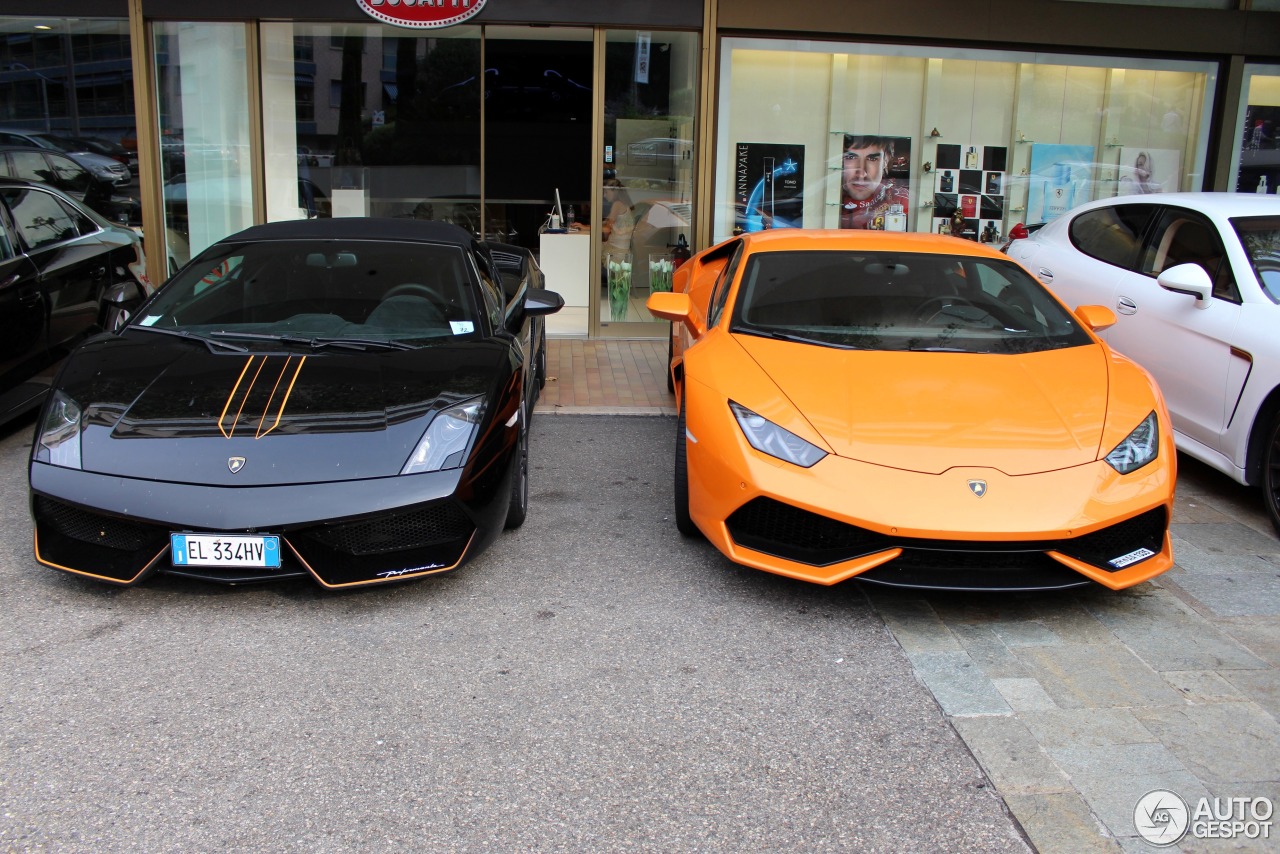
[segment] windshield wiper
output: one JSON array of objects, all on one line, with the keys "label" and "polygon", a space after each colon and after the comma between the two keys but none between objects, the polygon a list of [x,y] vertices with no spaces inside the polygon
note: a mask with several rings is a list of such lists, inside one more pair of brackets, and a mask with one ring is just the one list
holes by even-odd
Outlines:
[{"label": "windshield wiper", "polygon": [[225,331],[218,331],[209,334],[218,338],[227,338],[243,340],[256,340],[310,347],[312,349],[320,349],[326,347],[335,347],[359,350],[378,349],[394,349],[399,350],[416,349],[413,345],[399,341],[370,339],[309,337],[281,334]]},{"label": "windshield wiper", "polygon": [[171,329],[159,327],[138,325],[131,325],[129,329],[162,334],[182,338],[194,342],[201,343],[211,348],[216,347],[236,352],[247,352],[247,348],[227,342],[217,340],[180,329]]},{"label": "windshield wiper", "polygon": [[830,341],[809,338],[795,334],[776,331],[752,330],[748,333],[777,340],[843,349],[859,349],[852,346]]}]

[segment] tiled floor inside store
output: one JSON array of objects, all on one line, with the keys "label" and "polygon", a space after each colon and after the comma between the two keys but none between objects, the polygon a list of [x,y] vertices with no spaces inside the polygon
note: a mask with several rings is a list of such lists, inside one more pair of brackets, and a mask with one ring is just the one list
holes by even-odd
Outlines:
[{"label": "tiled floor inside store", "polygon": [[607,411],[619,414],[675,414],[675,397],[667,391],[666,376],[667,344],[665,340],[548,338],[548,379],[537,404],[537,411],[566,413]]}]

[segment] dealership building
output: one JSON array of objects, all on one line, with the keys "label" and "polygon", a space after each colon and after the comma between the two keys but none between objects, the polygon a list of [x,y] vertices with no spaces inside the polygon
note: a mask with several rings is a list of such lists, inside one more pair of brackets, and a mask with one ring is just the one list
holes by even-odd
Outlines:
[{"label": "dealership building", "polygon": [[[788,0],[657,0],[608,4],[583,0],[288,0],[194,3],[171,0],[10,0],[0,21],[0,128],[99,138],[136,150],[136,176],[127,192],[140,198],[148,266],[155,281],[212,243],[253,223],[296,218],[363,215],[448,220],[486,238],[531,247],[567,304],[551,328],[554,334],[595,337],[663,337],[668,329],[643,309],[648,291],[667,287],[681,236],[695,250],[739,232],[774,227],[861,227],[953,233],[998,242],[1015,223],[1043,221],[1082,201],[1123,193],[1205,189],[1274,194],[1280,186],[1280,0],[1180,0],[1166,3],[1015,0],[962,4],[915,0],[875,4]],[[845,154],[870,146],[880,151],[881,203],[863,211],[841,195]],[[600,212],[616,198],[629,199],[632,227],[601,241]],[[560,233],[551,212],[589,227]],[[621,292],[608,281],[611,267],[630,281]]]}]

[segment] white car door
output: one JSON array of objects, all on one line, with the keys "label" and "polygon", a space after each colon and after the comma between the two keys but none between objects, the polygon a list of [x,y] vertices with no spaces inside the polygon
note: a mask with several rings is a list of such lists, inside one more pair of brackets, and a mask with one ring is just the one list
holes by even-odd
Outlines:
[{"label": "white car door", "polygon": [[[1119,320],[1107,334],[1107,340],[1119,351],[1146,367],[1161,385],[1177,432],[1215,450],[1221,450],[1221,437],[1247,372],[1248,360],[1232,351],[1231,341],[1241,315],[1240,296],[1216,226],[1203,216],[1185,208],[1166,208],[1150,235],[1136,271],[1126,272],[1119,281],[1113,305]],[[1202,308],[1195,297],[1166,290],[1157,283],[1158,273],[1183,263],[1197,263],[1205,269],[1214,283],[1213,298]]]}]

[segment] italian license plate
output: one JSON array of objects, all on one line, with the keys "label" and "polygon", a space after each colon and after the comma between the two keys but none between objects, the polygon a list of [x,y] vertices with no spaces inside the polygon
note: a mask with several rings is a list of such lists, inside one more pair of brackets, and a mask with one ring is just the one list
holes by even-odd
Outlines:
[{"label": "italian license plate", "polygon": [[173,533],[171,537],[171,556],[173,566],[207,566],[250,567],[276,569],[281,567],[280,537],[268,535],[236,535]]}]

